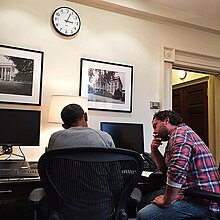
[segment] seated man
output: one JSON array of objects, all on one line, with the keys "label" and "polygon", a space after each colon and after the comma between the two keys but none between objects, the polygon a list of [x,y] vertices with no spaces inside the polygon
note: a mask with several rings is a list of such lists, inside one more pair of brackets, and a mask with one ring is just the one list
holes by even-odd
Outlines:
[{"label": "seated man", "polygon": [[[88,122],[87,124],[88,119],[87,115],[79,105],[75,104],[68,104],[61,112],[61,117],[64,124],[62,125],[64,129],[56,132],[52,134],[49,141],[48,150],[58,149],[62,148],[83,147],[115,147],[112,137],[108,133],[101,131],[96,130],[88,127]],[[48,203],[46,195],[41,201],[41,205],[38,209],[38,219],[48,219],[50,211],[49,203]]]},{"label": "seated man", "polygon": [[[184,190],[191,187],[197,187],[209,191],[220,193],[220,177],[213,157],[209,149],[198,135],[189,127],[183,122],[181,117],[176,112],[168,110],[160,111],[155,114],[152,121],[154,132],[154,138],[151,144],[151,153],[159,169],[167,169],[167,178],[165,191],[163,195],[160,195],[153,199],[152,203],[146,206],[138,212],[137,220],[145,220],[149,219],[153,220],[168,219],[183,219],[189,217],[206,217],[214,219],[219,219],[220,215],[220,208],[218,204],[200,199],[191,200],[188,198],[184,197]],[[158,149],[162,142],[168,140],[164,156],[163,156]]]},{"label": "seated man", "polygon": [[70,104],[63,108],[61,113],[61,117],[64,124],[62,125],[65,130],[61,130],[52,134],[52,135],[49,141],[48,150],[60,148],[77,147],[115,147],[112,137],[108,133],[90,128],[88,126],[88,116],[79,105],[75,104]]}]

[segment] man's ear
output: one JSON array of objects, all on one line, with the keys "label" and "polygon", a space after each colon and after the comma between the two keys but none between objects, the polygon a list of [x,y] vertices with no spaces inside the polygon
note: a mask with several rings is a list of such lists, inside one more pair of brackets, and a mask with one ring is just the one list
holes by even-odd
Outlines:
[{"label": "man's ear", "polygon": [[84,118],[87,123],[88,120],[88,116],[86,112],[84,114]]},{"label": "man's ear", "polygon": [[164,119],[166,126],[169,122],[169,118],[167,117],[166,116],[165,121]]},{"label": "man's ear", "polygon": [[70,128],[70,126],[65,124],[62,124],[62,126],[65,130],[66,129]]}]

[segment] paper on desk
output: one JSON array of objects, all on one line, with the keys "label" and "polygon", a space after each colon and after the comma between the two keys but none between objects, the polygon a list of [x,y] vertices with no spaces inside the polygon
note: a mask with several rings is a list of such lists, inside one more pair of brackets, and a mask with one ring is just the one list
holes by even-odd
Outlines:
[{"label": "paper on desk", "polygon": [[152,172],[147,171],[143,171],[141,175],[146,177],[150,177],[149,176]]}]

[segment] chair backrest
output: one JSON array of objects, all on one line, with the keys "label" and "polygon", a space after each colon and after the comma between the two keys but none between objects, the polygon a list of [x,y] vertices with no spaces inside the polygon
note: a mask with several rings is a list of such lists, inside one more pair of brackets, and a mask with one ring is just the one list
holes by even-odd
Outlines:
[{"label": "chair backrest", "polygon": [[51,206],[58,211],[61,220],[108,220],[119,219],[119,215],[120,211],[126,208],[127,200],[134,188],[141,175],[143,168],[143,161],[140,155],[134,151],[112,148],[95,147],[87,148],[84,147],[80,148],[74,148],[54,150],[46,152],[43,154],[39,161],[38,166],[40,176]]}]

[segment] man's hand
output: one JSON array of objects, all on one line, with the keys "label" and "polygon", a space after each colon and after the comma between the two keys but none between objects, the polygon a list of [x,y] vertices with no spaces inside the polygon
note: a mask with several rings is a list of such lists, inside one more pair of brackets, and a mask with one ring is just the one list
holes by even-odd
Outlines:
[{"label": "man's hand", "polygon": [[160,195],[155,198],[152,202],[152,203],[157,205],[161,207],[167,207],[173,204],[176,200],[176,196],[178,193],[180,189],[181,188],[172,187],[168,185],[166,185],[165,195],[164,193],[164,195]]},{"label": "man's hand", "polygon": [[154,133],[154,139],[152,140],[151,147],[151,151],[156,151],[158,148],[162,143],[162,140],[159,136],[158,138],[158,134]]},{"label": "man's hand", "polygon": [[173,204],[173,202],[166,202],[164,198],[164,195],[160,195],[156,197],[152,202],[152,203],[157,205],[161,207],[167,207]]},{"label": "man's hand", "polygon": [[159,169],[164,169],[166,166],[164,157],[161,153],[158,148],[159,148],[159,147],[162,143],[162,139],[160,137],[159,138],[157,133],[154,133],[154,139],[152,140],[151,147],[151,153],[152,157],[156,164]]}]

